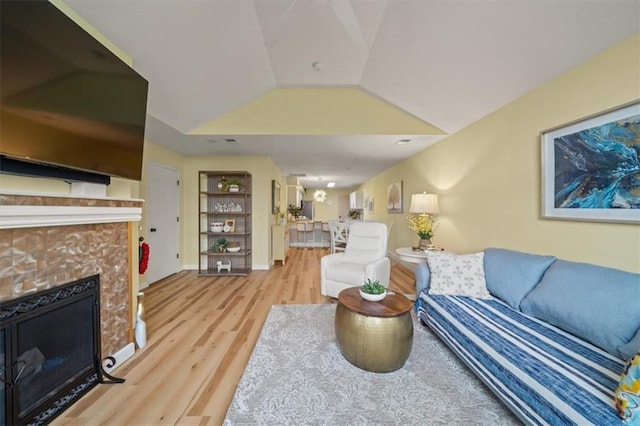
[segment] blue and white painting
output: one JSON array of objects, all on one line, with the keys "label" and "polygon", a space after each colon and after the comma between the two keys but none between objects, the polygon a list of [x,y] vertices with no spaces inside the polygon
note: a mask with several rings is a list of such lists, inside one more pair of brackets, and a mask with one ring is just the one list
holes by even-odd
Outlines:
[{"label": "blue and white painting", "polygon": [[554,190],[554,204],[556,208],[601,209],[640,209],[640,114],[630,117],[614,121],[573,133],[554,138],[555,175]]},{"label": "blue and white painting", "polygon": [[551,129],[542,131],[542,217],[552,219],[583,220],[610,222],[640,223],[640,100],[635,102]]}]

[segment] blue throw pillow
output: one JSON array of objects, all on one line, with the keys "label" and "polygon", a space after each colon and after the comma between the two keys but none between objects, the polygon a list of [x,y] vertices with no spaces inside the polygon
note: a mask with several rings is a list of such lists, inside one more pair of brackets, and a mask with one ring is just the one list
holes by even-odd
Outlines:
[{"label": "blue throw pillow", "polygon": [[631,341],[640,326],[640,274],[636,274],[593,265],[557,260],[548,269],[540,283],[527,295],[520,305],[522,312],[531,315],[556,326],[593,344],[620,358],[626,358],[618,349]]},{"label": "blue throw pillow", "polygon": [[484,251],[485,255],[484,260],[485,277],[488,289],[491,294],[501,299],[513,308],[519,310],[521,301],[540,281],[545,272],[556,258],[552,256],[543,256],[496,248],[488,248]]}]

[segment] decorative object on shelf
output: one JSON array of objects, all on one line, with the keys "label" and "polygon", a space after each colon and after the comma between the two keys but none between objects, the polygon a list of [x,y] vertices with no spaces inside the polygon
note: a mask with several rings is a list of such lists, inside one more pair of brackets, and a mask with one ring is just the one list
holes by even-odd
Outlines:
[{"label": "decorative object on shelf", "polygon": [[221,271],[226,269],[228,271],[226,272],[231,272],[231,261],[218,261],[216,262],[217,268],[217,272],[221,272]]},{"label": "decorative object on shelf", "polygon": [[418,247],[424,249],[433,249],[434,247],[431,242],[435,229],[435,222],[434,215],[439,212],[437,194],[428,194],[424,192],[419,194],[412,194],[408,218],[409,224],[409,228],[416,232],[420,239]]},{"label": "decorative object on shelf", "polygon": [[640,196],[637,190],[637,177],[640,173],[638,154],[640,150],[640,102],[631,103],[545,131],[541,132],[542,152],[542,217],[552,219],[616,222],[640,223]]},{"label": "decorative object on shelf", "polygon": [[383,300],[386,296],[387,291],[385,287],[380,284],[378,280],[367,279],[364,283],[364,285],[360,287],[359,291],[362,298],[369,301],[378,301]]},{"label": "decorative object on shelf", "polygon": [[224,238],[219,238],[214,244],[211,248],[211,251],[221,253],[225,252],[228,246],[229,242]]},{"label": "decorative object on shelf", "polygon": [[240,243],[236,242],[229,242],[227,248],[227,252],[232,253],[236,253],[240,251],[241,250],[241,246]]},{"label": "decorative object on shelf", "polygon": [[275,180],[272,180],[272,213],[275,214],[279,214],[280,212],[280,183]]},{"label": "decorative object on shelf", "polygon": [[325,202],[326,198],[326,191],[325,191],[321,189],[317,189],[314,193],[313,196],[314,200],[318,202]]},{"label": "decorative object on shelf", "polygon": [[402,191],[403,181],[399,181],[388,185],[387,191],[387,213],[403,213],[403,195]]},{"label": "decorative object on shelf", "polygon": [[286,214],[283,212],[278,212],[276,215],[276,224],[284,225],[286,222]]},{"label": "decorative object on shelf", "polygon": [[228,191],[231,192],[239,192],[241,188],[243,185],[241,181],[241,180],[235,178],[231,178],[227,180],[228,187]]},{"label": "decorative object on shelf", "polygon": [[212,223],[211,224],[211,232],[223,232],[223,228],[224,224],[221,222],[214,222]]},{"label": "decorative object on shelf", "polygon": [[225,177],[223,175],[219,181],[218,181],[217,185],[217,189],[222,192],[226,192],[228,189],[228,183]]},{"label": "decorative object on shelf", "polygon": [[350,219],[357,220],[360,218],[361,214],[362,213],[358,210],[354,210],[349,210],[348,215]]},{"label": "decorative object on shelf", "polygon": [[224,232],[235,232],[235,228],[236,220],[234,219],[227,219],[229,220],[225,220],[225,223],[223,228]]},{"label": "decorative object on shelf", "polygon": [[216,203],[214,206],[214,212],[229,213],[242,213],[243,211],[242,205],[239,203],[234,202],[230,202],[225,204],[221,203]]}]

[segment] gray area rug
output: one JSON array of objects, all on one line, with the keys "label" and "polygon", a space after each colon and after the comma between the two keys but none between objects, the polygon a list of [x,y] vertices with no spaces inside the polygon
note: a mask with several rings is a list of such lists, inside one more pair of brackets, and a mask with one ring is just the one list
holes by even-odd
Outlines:
[{"label": "gray area rug", "polygon": [[361,370],[344,359],[337,345],[334,330],[335,305],[275,305],[271,309],[227,413],[224,425],[452,425],[511,425],[520,423],[440,340],[414,318],[414,340],[411,354],[404,367],[392,373],[372,373]]}]

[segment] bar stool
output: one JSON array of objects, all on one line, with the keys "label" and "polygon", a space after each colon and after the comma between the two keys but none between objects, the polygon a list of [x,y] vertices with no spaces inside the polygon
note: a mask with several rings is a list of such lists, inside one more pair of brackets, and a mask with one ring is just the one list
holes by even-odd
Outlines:
[{"label": "bar stool", "polygon": [[[297,235],[298,247],[300,247],[300,237],[302,234],[303,240],[303,247],[311,249],[315,243],[314,232],[314,226],[313,222],[296,222]],[[311,234],[311,239],[308,238],[308,234]]]},{"label": "bar stool", "polygon": [[[323,222],[321,225],[321,229],[320,244],[323,249],[324,247],[324,243],[327,243],[329,249],[330,247],[330,228],[328,223]],[[326,233],[327,238],[325,241],[324,237]]]}]

